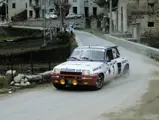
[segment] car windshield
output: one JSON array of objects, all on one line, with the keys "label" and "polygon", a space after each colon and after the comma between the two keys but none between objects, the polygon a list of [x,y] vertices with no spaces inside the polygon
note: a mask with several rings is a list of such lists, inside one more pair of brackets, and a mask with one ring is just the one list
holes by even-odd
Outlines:
[{"label": "car windshield", "polygon": [[104,59],[104,50],[103,49],[101,50],[102,49],[97,50],[93,49],[84,49],[82,50],[74,50],[70,57],[69,56],[69,60],[77,60],[84,61],[82,60],[87,61],[103,61]]}]

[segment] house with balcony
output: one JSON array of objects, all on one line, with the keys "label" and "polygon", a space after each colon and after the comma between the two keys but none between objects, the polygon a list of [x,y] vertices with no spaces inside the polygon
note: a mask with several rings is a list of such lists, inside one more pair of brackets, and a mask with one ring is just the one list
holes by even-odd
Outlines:
[{"label": "house with balcony", "polygon": [[73,13],[85,15],[83,16],[87,17],[94,15],[97,15],[101,13],[104,13],[104,8],[100,8],[95,2],[94,0],[69,0],[69,5],[70,3],[71,7],[69,11],[69,13]]}]

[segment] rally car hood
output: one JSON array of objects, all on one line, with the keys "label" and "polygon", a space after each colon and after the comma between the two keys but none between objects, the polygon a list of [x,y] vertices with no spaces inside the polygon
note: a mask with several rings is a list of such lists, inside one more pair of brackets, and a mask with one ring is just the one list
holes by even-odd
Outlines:
[{"label": "rally car hood", "polygon": [[96,68],[101,66],[102,64],[102,62],[96,62],[82,61],[69,61],[62,63],[56,66],[55,68],[64,69],[66,68],[71,69],[77,69],[88,70],[92,70]]}]

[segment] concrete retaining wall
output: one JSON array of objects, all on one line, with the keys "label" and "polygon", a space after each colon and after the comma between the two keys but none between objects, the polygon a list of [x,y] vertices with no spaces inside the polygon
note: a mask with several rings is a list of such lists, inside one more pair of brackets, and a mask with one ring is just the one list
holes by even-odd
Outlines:
[{"label": "concrete retaining wall", "polygon": [[159,49],[154,48],[140,44],[131,42],[130,41],[126,41],[126,40],[122,38],[118,38],[110,35],[105,34],[104,37],[106,39],[116,44],[125,48],[134,52],[136,52],[150,57],[151,58],[155,59],[155,60],[159,61]]}]

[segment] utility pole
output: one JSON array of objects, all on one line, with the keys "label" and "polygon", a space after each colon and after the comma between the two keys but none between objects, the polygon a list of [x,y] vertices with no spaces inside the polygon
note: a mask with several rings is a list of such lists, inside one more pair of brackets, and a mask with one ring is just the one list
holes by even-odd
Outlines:
[{"label": "utility pole", "polygon": [[60,5],[60,24],[61,28],[63,28],[63,24],[62,17],[62,0],[60,0],[59,7]]},{"label": "utility pole", "polygon": [[6,0],[5,8],[6,16],[6,21],[8,24],[8,0]]},{"label": "utility pole", "polygon": [[112,0],[109,0],[109,7],[110,5],[109,10],[110,15],[109,24],[109,34],[112,34]]},{"label": "utility pole", "polygon": [[[50,33],[50,39],[52,42],[52,19],[50,17],[50,23],[49,27]],[[51,0],[49,0],[49,5],[51,5]],[[51,15],[50,9],[49,11],[49,15]]]},{"label": "utility pole", "polygon": [[63,4],[64,1],[62,0],[60,0],[59,4],[60,10],[60,27],[63,28],[64,28],[64,21],[63,10],[63,6],[64,2]]},{"label": "utility pole", "polygon": [[45,47],[46,43],[46,0],[44,0],[44,24],[43,28],[44,34],[44,44],[43,44]]}]

